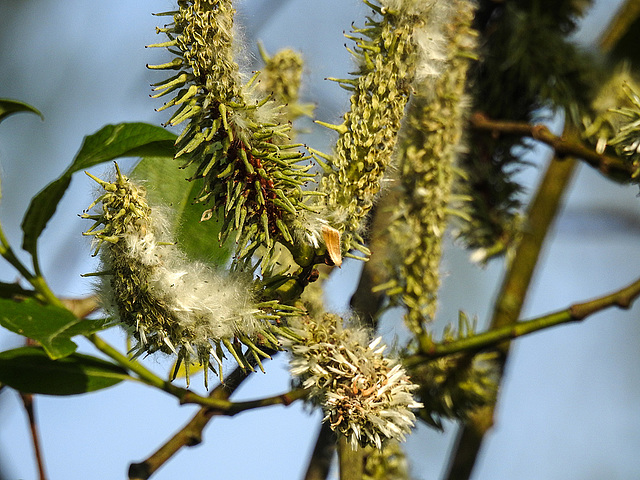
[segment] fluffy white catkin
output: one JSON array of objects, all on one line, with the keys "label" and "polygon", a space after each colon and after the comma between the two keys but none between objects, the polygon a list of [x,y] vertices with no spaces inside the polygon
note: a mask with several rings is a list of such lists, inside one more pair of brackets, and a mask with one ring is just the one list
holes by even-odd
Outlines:
[{"label": "fluffy white catkin", "polygon": [[224,346],[236,359],[241,366],[248,366],[239,344],[244,344],[255,358],[266,357],[257,344],[259,338],[262,345],[270,349],[277,348],[278,343],[271,331],[269,320],[277,319],[288,307],[269,302],[259,303],[250,280],[213,269],[201,263],[188,261],[173,241],[165,216],[148,206],[144,188],[134,183],[121,173],[116,164],[117,174],[115,181],[107,182],[90,175],[105,191],[90,208],[96,207],[96,214],[85,213],[82,217],[94,220],[94,225],[84,234],[94,236],[104,269],[102,286],[104,291],[105,308],[122,322],[138,342],[135,354],[159,352],[178,355],[178,366],[182,361],[187,365],[197,362],[211,369],[210,359],[214,358],[220,367]]}]

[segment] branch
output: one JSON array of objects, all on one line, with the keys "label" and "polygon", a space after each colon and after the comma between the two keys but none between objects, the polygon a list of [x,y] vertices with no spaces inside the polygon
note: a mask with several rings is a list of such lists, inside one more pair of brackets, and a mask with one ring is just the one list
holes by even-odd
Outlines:
[{"label": "branch", "polygon": [[322,422],[315,446],[308,465],[304,480],[324,480],[328,477],[334,452],[335,452],[337,440],[336,435],[331,428],[329,422]]},{"label": "branch", "polygon": [[141,382],[164,391],[178,398],[181,404],[197,404],[210,408],[218,415],[225,415],[232,416],[243,411],[273,405],[281,404],[287,406],[297,400],[305,397],[308,392],[303,389],[295,389],[287,393],[252,401],[240,402],[235,403],[228,400],[201,396],[187,389],[173,385],[172,383],[161,378],[136,361],[131,360],[111,346],[95,334],[91,334],[86,337],[101,351],[114,360],[120,365],[136,374]]},{"label": "branch", "polygon": [[0,255],[12,265],[22,276],[26,280],[32,285],[41,298],[43,300],[52,305],[62,307],[64,306],[60,300],[55,296],[41,275],[31,273],[27,267],[20,261],[13,251],[8,241],[1,224],[0,225]]},{"label": "branch", "polygon": [[346,436],[338,434],[338,449],[339,479],[342,480],[358,480],[363,479],[364,471],[364,449],[358,446],[356,450],[353,450],[349,440]]},{"label": "branch", "polygon": [[594,149],[587,146],[580,141],[577,136],[569,138],[555,135],[545,125],[534,125],[524,122],[493,120],[480,112],[476,112],[471,116],[470,123],[471,127],[476,130],[489,132],[496,137],[500,135],[513,135],[532,138],[546,144],[554,149],[557,156],[561,158],[565,156],[572,156],[583,160],[606,176],[611,176],[617,179],[623,179],[627,182],[631,180],[634,171],[632,167],[615,156],[600,154]]},{"label": "branch", "polygon": [[46,480],[47,476],[45,470],[43,457],[39,439],[34,407],[34,399],[32,394],[19,393],[28,416],[32,441],[34,447],[34,451],[39,474],[39,480]]},{"label": "branch", "polygon": [[631,26],[640,15],[640,2],[637,0],[627,0],[619,8],[616,14],[601,37],[599,42],[601,47],[604,51],[609,51],[613,49],[628,31]]},{"label": "branch", "polygon": [[250,401],[238,402],[231,402],[227,400],[217,399],[213,399],[210,397],[203,397],[188,391],[181,399],[181,404],[187,404],[192,403],[207,406],[216,415],[233,416],[241,412],[262,407],[276,405],[282,405],[287,406],[294,402],[307,396],[309,392],[307,389],[298,388],[300,389],[294,389],[286,393],[260,399]]},{"label": "branch", "polygon": [[405,364],[412,366],[428,362],[443,356],[464,352],[473,352],[491,347],[504,341],[513,339],[555,326],[563,324],[582,320],[602,310],[612,307],[617,307],[621,309],[629,309],[633,303],[640,295],[640,278],[624,288],[610,294],[588,301],[572,305],[565,309],[532,319],[490,330],[480,334],[445,343],[435,343],[430,350],[421,354],[407,357]]},{"label": "branch", "polygon": [[[142,462],[130,464],[128,476],[130,480],[147,480],[165,463],[183,447],[191,447],[200,444],[202,440],[202,433],[205,427],[214,418],[214,412],[207,407],[202,407],[187,424],[150,456]],[[226,382],[219,385],[210,393],[209,398],[227,400],[250,374],[238,366],[227,378]]]}]

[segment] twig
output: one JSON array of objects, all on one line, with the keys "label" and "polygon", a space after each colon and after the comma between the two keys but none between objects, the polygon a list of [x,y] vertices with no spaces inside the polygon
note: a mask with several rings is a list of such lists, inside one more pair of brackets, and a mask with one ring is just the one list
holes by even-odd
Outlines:
[{"label": "twig", "polygon": [[601,48],[606,51],[612,50],[624,36],[634,22],[640,15],[640,0],[627,0],[619,9],[600,39]]},{"label": "twig", "polygon": [[304,480],[325,480],[328,476],[330,469],[331,461],[336,450],[336,443],[337,439],[335,434],[331,428],[329,423],[325,422],[321,425],[315,446],[305,475]]},{"label": "twig", "polygon": [[[191,447],[200,444],[202,440],[202,433],[205,427],[215,416],[213,411],[207,407],[201,407],[189,422],[149,457],[141,462],[130,464],[128,476],[130,480],[147,480],[183,447]],[[226,382],[219,385],[210,393],[209,397],[227,400],[250,374],[239,367],[228,376]]]},{"label": "twig", "polygon": [[33,394],[19,393],[28,416],[32,441],[34,447],[34,451],[39,474],[39,480],[46,480],[47,476],[45,471],[43,458],[39,438],[35,414]]},{"label": "twig", "polygon": [[577,136],[566,137],[554,135],[545,125],[534,125],[524,122],[495,120],[491,119],[481,112],[476,112],[471,116],[470,123],[472,129],[489,132],[495,136],[504,135],[514,135],[533,138],[552,147],[558,157],[571,156],[581,159],[607,176],[630,181],[634,170],[632,166],[611,155],[600,154],[580,141]]},{"label": "twig", "polygon": [[95,334],[91,334],[85,337],[94,344],[94,346],[114,360],[120,365],[136,374],[143,383],[160,389],[174,396],[183,404],[197,404],[210,408],[218,415],[232,416],[243,411],[279,404],[287,406],[299,399],[303,398],[307,395],[307,391],[303,389],[295,389],[283,394],[256,400],[236,403],[223,399],[204,397],[184,388],[178,387],[156,375],[141,364],[126,357]]},{"label": "twig", "polygon": [[430,351],[409,357],[405,360],[406,364],[412,366],[431,361],[436,358],[461,352],[473,352],[497,345],[501,342],[519,337],[558,325],[582,320],[602,310],[612,307],[617,307],[623,309],[629,309],[634,301],[640,296],[640,278],[624,288],[610,294],[588,301],[572,305],[565,309],[532,319],[511,324],[469,337],[445,343],[435,343]]},{"label": "twig", "polygon": [[308,390],[300,388],[294,389],[286,393],[260,399],[250,401],[238,402],[232,402],[220,399],[212,399],[209,397],[205,397],[189,392],[182,396],[181,401],[182,405],[191,403],[208,406],[214,415],[232,416],[245,411],[258,408],[275,405],[282,405],[287,406],[300,399],[305,398],[308,394]]},{"label": "twig", "polygon": [[22,276],[26,280],[33,286],[41,299],[52,305],[56,306],[63,307],[62,303],[53,293],[41,275],[31,273],[27,267],[23,264],[15,254],[8,241],[1,224],[0,225],[0,255],[14,267]]},{"label": "twig", "polygon": [[136,374],[142,382],[148,385],[153,386],[173,395],[180,399],[189,391],[176,386],[154,374],[137,361],[131,360],[125,355],[121,353],[106,342],[94,333],[85,337],[99,350],[115,361],[121,366]]}]

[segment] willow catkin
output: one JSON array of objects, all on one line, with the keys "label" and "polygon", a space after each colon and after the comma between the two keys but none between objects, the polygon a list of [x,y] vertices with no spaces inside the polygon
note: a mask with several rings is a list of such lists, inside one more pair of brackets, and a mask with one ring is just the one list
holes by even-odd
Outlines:
[{"label": "willow catkin", "polygon": [[136,354],[160,352],[177,355],[178,365],[183,361],[187,367],[195,362],[213,370],[212,359],[220,369],[225,348],[243,368],[248,366],[241,347],[257,359],[268,356],[262,349],[277,349],[279,344],[272,331],[272,322],[297,309],[272,302],[262,302],[250,279],[237,273],[233,276],[185,258],[174,242],[165,215],[147,205],[145,189],[125,177],[116,166],[117,174],[113,183],[89,175],[105,190],[89,208],[95,207],[95,213],[84,213],[83,218],[93,220],[95,224],[84,233],[94,237],[96,244],[96,253],[100,252],[102,264],[102,289],[105,308],[129,330],[138,343],[134,350]]}]

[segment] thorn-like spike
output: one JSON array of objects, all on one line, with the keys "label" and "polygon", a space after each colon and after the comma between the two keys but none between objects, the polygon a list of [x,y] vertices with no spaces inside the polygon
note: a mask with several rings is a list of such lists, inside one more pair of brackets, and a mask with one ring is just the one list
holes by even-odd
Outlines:
[{"label": "thorn-like spike", "polygon": [[340,134],[343,135],[349,131],[349,130],[345,123],[339,124],[341,125],[336,125],[325,122],[319,120],[315,120],[314,123],[321,125],[325,127],[336,131]]}]

